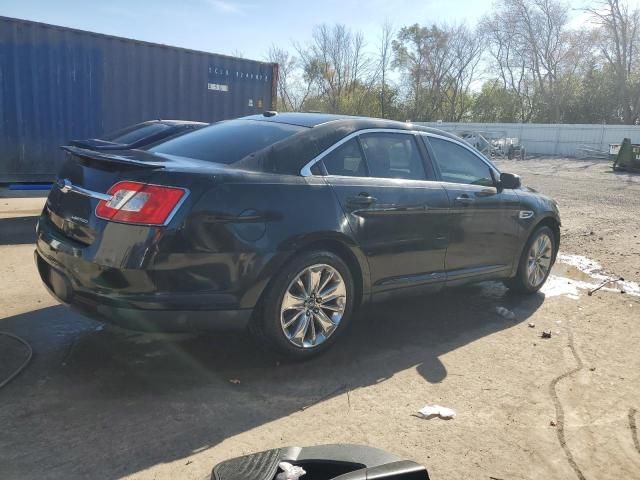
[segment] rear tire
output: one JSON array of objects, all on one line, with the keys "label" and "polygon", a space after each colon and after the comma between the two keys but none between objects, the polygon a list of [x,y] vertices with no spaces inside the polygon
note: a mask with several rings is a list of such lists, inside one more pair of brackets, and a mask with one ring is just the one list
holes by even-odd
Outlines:
[{"label": "rear tire", "polygon": [[270,282],[249,327],[251,333],[258,344],[291,359],[300,360],[311,358],[327,350],[343,333],[351,319],[355,302],[353,277],[349,268],[341,258],[329,251],[314,251],[301,253],[292,259]]},{"label": "rear tire", "polygon": [[516,292],[529,294],[537,292],[544,285],[549,275],[556,256],[557,243],[553,232],[548,226],[541,226],[534,231],[529,238],[523,250],[515,277],[509,279],[504,282],[509,289]]}]

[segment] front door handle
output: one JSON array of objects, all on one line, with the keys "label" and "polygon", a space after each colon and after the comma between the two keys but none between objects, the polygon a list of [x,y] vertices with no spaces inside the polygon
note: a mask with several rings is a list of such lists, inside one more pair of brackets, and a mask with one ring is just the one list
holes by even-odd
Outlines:
[{"label": "front door handle", "polygon": [[360,192],[357,196],[353,196],[348,199],[349,203],[356,205],[368,206],[376,202],[377,199],[365,192]]},{"label": "front door handle", "polygon": [[474,202],[475,200],[468,195],[466,194],[462,194],[455,198],[457,203],[464,205],[468,205]]}]

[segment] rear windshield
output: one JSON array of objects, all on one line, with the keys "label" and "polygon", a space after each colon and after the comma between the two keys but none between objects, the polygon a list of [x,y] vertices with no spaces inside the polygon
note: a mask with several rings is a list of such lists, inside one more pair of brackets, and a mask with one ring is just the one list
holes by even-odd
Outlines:
[{"label": "rear windshield", "polygon": [[279,123],[248,120],[232,120],[215,124],[157,145],[148,151],[156,153],[180,156],[219,163],[230,164],[288,137],[306,129],[305,127]]},{"label": "rear windshield", "polygon": [[160,123],[154,123],[152,124],[140,124],[128,127],[104,136],[102,139],[114,143],[125,144],[125,145],[134,143],[140,140],[172,128],[170,126]]}]

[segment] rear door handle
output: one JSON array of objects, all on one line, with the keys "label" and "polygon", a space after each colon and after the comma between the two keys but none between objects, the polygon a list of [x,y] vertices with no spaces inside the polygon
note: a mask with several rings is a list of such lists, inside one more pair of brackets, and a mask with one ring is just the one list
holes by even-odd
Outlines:
[{"label": "rear door handle", "polygon": [[357,195],[353,196],[348,199],[349,203],[357,205],[364,205],[362,206],[370,205],[376,202],[377,199],[365,192],[362,192]]},{"label": "rear door handle", "polygon": [[468,205],[474,202],[475,200],[467,195],[468,194],[462,194],[455,198],[457,203],[464,205]]}]

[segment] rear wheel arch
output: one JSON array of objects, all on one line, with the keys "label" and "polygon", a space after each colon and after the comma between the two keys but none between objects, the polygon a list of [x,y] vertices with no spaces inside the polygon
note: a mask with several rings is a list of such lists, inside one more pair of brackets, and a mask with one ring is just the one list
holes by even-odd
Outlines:
[{"label": "rear wheel arch", "polygon": [[292,258],[300,253],[314,251],[328,251],[340,257],[346,264],[349,268],[353,277],[355,291],[356,307],[363,303],[364,298],[369,292],[368,280],[369,276],[368,266],[364,258],[359,259],[352,249],[344,242],[336,238],[326,238],[313,241],[299,249],[292,255]]},{"label": "rear wheel arch", "polygon": [[[370,291],[368,263],[362,252],[358,252],[355,247],[349,245],[349,241],[336,236],[328,236],[311,240],[298,244],[296,248],[291,250],[287,257],[283,260],[279,261],[277,267],[270,268],[273,272],[273,268],[280,270],[284,268],[298,256],[302,253],[314,251],[326,251],[334,254],[340,258],[349,268],[352,274],[354,283],[355,291],[356,307],[367,300]],[[256,309],[258,309],[270,287],[273,280],[273,276],[262,286],[255,302]]]},{"label": "rear wheel arch", "polygon": [[[297,249],[281,263],[264,288],[253,312],[248,328],[258,346],[266,345],[273,348],[280,354],[293,359],[305,359],[325,351],[348,326],[361,299],[357,297],[362,289],[362,271],[356,256],[347,245],[338,240],[330,239],[310,242]],[[314,268],[319,267],[332,269],[339,274],[337,278],[344,284],[344,302],[342,318],[338,319],[339,325],[329,332],[330,337],[324,339],[319,345],[299,345],[293,341],[283,322],[283,297],[295,282],[295,278],[309,267]],[[315,301],[316,297],[312,295],[305,298],[306,317],[312,318],[316,327],[310,332],[316,332],[318,317],[314,312],[309,317],[310,307],[306,305],[306,301]],[[303,338],[298,340],[304,342],[307,335],[307,326],[297,325],[295,329],[304,328]],[[300,302],[299,291],[292,297]],[[302,310],[300,306],[296,307],[291,305],[293,309]],[[288,320],[295,321],[297,316]],[[316,333],[312,333],[314,341]],[[316,314],[319,308],[314,308]],[[321,331],[325,332],[324,326]]]}]

